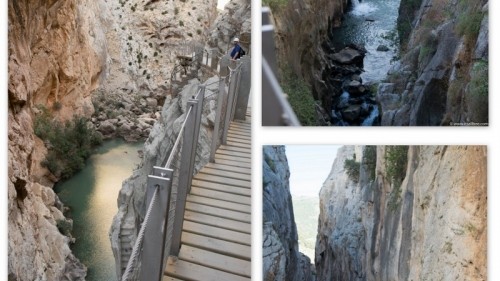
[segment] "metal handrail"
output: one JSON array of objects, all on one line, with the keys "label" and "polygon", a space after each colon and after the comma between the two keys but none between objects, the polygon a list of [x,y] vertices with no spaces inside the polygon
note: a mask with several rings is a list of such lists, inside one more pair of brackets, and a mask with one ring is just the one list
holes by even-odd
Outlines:
[{"label": "metal handrail", "polygon": [[186,117],[184,120],[173,147],[164,167],[166,168],[170,168],[170,166],[173,160],[173,156],[174,156],[177,149],[179,145],[182,133],[183,133],[186,123],[190,115],[192,110],[192,106],[191,105],[186,115]]},{"label": "metal handrail", "polygon": [[126,270],[122,276],[122,281],[127,281],[129,277],[129,275],[132,271],[132,266],[139,253],[139,249],[144,239],[144,234],[148,224],[151,213],[151,209],[152,210],[156,202],[158,193],[158,187],[156,187],[156,188],[151,201],[149,205],[146,213],[145,218],[141,226],[139,233],[135,242],[131,256],[127,264]]}]

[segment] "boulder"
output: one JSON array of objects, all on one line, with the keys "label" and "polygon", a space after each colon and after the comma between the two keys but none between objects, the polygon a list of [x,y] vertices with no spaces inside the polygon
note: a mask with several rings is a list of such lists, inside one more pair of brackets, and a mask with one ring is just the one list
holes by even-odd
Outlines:
[{"label": "boulder", "polygon": [[385,52],[389,51],[389,48],[387,46],[383,45],[379,45],[376,50],[378,51]]},{"label": "boulder", "polygon": [[345,48],[339,52],[332,55],[331,54],[331,59],[335,62],[342,64],[362,64],[363,62],[364,54],[358,50],[353,49],[348,47]]},{"label": "boulder", "polygon": [[109,135],[113,134],[116,130],[116,127],[108,120],[102,121],[99,127],[98,130],[99,131],[104,135]]},{"label": "boulder", "polygon": [[158,101],[156,99],[152,98],[147,98],[146,101],[148,107],[152,108],[156,108],[158,104]]},{"label": "boulder", "polygon": [[342,111],[342,113],[343,119],[349,122],[353,122],[358,120],[360,116],[361,110],[361,105],[355,104],[357,105],[351,105]]}]

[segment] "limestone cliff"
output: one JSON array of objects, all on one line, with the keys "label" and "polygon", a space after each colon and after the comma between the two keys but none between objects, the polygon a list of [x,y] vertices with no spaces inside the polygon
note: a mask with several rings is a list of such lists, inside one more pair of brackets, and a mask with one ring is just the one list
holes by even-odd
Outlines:
[{"label": "limestone cliff", "polygon": [[[340,25],[340,21],[345,10],[346,10],[349,0],[337,0],[333,1],[327,0],[291,0],[284,6],[275,7],[271,6],[275,28],[275,38],[277,54],[282,66],[289,65],[297,75],[304,78],[313,87],[313,94],[321,93],[321,89],[326,89],[326,85],[322,78],[322,73],[326,64],[325,54],[321,44],[327,36],[328,30],[332,25],[336,26]],[[315,99],[321,100],[321,97],[315,96]]]},{"label": "limestone cliff", "polygon": [[[470,2],[432,0],[412,1],[402,0],[398,24],[401,38],[409,43],[403,43],[404,50],[399,61],[389,72],[388,83],[380,84],[377,96],[381,109],[381,125],[488,125],[488,0],[475,0]],[[419,2],[419,6],[411,6]]]},{"label": "limestone cliff", "polygon": [[228,53],[232,47],[232,41],[234,37],[238,37],[240,40],[240,44],[245,50],[249,54],[251,50],[251,0],[233,0],[228,2],[224,8],[224,10],[215,21],[215,25],[211,30],[208,44],[212,47],[217,47],[222,54]]},{"label": "limestone cliff", "polygon": [[295,222],[289,184],[289,179],[290,173],[285,153],[285,148],[282,146],[264,146],[263,153],[263,236],[263,276],[264,280],[269,281],[277,280],[281,281],[286,280],[290,281],[299,280],[312,280],[311,266],[309,258],[298,251],[298,239],[297,228]]},{"label": "limestone cliff", "polygon": [[82,280],[86,273],[85,267],[74,257],[69,248],[70,238],[62,234],[64,226],[72,223],[63,217],[61,204],[50,187],[52,182],[47,180],[48,171],[40,167],[40,163],[44,156],[44,144],[33,135],[33,107],[40,104],[57,112],[58,118],[65,120],[76,114],[90,115],[93,111],[90,99],[91,92],[98,86],[106,56],[105,51],[97,39],[103,37],[102,26],[102,19],[99,12],[100,1],[89,1],[59,0],[46,1],[26,0],[26,1],[8,1],[9,40],[8,49],[9,82],[8,87],[8,138],[9,149],[8,160],[9,169],[8,190],[8,272],[9,280]]},{"label": "limestone cliff", "polygon": [[[376,148],[358,147],[344,147],[339,150],[330,174],[324,184],[320,193],[320,213],[315,260],[318,280],[487,280],[486,262],[487,242],[486,210],[487,204],[486,147],[476,146],[410,146],[405,153],[398,154],[399,160],[390,155],[394,148],[385,146]],[[346,173],[345,160],[352,160],[354,154],[359,173]],[[403,172],[394,174],[394,162],[398,160]]]}]

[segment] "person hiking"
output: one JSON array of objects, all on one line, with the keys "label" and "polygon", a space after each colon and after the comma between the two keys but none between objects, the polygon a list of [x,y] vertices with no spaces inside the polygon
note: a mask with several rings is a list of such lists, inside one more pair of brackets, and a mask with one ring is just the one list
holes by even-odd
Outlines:
[{"label": "person hiking", "polygon": [[234,43],[234,47],[230,55],[232,60],[235,60],[239,58],[245,53],[242,52],[244,52],[240,45],[239,44],[239,38],[234,38],[233,43]]}]

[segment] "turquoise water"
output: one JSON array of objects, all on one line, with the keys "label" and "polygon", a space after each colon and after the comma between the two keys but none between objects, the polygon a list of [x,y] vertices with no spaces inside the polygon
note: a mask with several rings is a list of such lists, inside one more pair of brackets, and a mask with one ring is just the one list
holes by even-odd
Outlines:
[{"label": "turquoise water", "polygon": [[90,157],[85,168],[70,179],[57,185],[55,189],[63,203],[70,208],[69,216],[74,220],[73,235],[76,239],[76,243],[72,247],[73,252],[88,269],[86,281],[116,280],[114,261],[108,234],[113,217],[117,211],[117,199],[122,181],[130,176],[133,170],[141,161],[136,150],[142,149],[143,143],[130,144],[120,140],[112,140],[106,142]]}]

